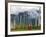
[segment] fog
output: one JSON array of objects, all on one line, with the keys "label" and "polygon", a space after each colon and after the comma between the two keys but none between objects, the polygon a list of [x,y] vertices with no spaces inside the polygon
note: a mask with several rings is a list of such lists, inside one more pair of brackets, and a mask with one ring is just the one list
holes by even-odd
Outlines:
[{"label": "fog", "polygon": [[[11,14],[16,14],[16,15],[20,12],[22,12],[27,11],[32,12],[32,11],[37,14],[36,10],[39,10],[40,7],[32,7],[28,6],[30,7],[26,6],[11,6],[10,8]],[[31,13],[30,12],[30,14],[31,14]]]}]

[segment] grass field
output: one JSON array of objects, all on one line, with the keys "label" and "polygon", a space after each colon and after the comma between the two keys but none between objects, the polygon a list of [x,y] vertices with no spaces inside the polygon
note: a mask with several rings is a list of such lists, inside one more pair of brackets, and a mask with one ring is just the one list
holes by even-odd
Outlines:
[{"label": "grass field", "polygon": [[11,31],[23,31],[34,30],[40,30],[41,28],[41,26],[37,26],[33,25],[32,26],[24,25],[16,25],[15,28],[11,28]]}]

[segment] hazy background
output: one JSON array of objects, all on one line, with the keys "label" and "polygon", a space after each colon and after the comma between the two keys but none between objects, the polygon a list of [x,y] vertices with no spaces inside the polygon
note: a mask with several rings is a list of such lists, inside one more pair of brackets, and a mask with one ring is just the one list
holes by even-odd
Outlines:
[{"label": "hazy background", "polygon": [[[10,10],[11,14],[18,14],[19,12],[30,11],[34,9],[34,10],[39,10],[40,7],[28,6],[26,6],[22,5],[24,6],[18,5],[11,5],[10,8],[11,12]],[[35,12],[36,12],[37,11],[35,11]]]}]

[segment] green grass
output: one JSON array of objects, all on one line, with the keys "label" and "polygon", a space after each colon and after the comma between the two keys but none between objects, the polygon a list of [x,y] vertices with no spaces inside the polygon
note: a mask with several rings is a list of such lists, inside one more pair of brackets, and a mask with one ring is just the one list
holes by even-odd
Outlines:
[{"label": "green grass", "polygon": [[32,26],[32,30],[40,30],[41,28],[41,26]]},{"label": "green grass", "polygon": [[16,25],[15,27],[17,27],[15,29],[13,28],[12,27],[11,31],[23,31],[34,30],[40,30],[41,28],[41,26],[36,26],[34,25],[30,27],[30,28],[29,30],[28,25]]}]

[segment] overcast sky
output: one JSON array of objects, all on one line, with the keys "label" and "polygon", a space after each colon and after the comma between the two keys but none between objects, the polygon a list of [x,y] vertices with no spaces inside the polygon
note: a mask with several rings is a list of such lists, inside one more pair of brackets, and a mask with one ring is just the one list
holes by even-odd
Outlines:
[{"label": "overcast sky", "polygon": [[11,6],[10,8],[12,9],[10,10],[11,12],[9,13],[14,14],[18,14],[19,12],[30,11],[34,9],[39,10],[39,7],[35,7],[25,6]]}]

